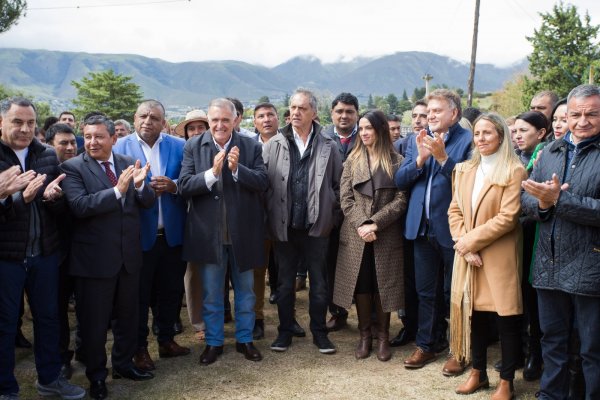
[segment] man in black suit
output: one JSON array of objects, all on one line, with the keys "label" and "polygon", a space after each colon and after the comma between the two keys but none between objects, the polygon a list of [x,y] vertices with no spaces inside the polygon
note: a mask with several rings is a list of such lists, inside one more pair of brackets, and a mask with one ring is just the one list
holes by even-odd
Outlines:
[{"label": "man in black suit", "polygon": [[265,264],[263,241],[264,237],[264,216],[261,195],[269,187],[260,145],[254,139],[242,136],[233,130],[236,113],[234,105],[228,99],[215,99],[209,104],[208,115],[210,130],[189,140],[184,147],[183,163],[178,183],[178,193],[189,202],[183,245],[183,259],[200,265],[203,289],[203,316],[206,327],[206,347],[200,357],[200,364],[207,365],[212,364],[223,351],[224,333],[224,285],[228,261],[231,267],[231,277],[235,294],[236,350],[252,361],[260,361],[263,357],[253,344],[252,332],[255,320],[255,295],[253,291],[253,269]]},{"label": "man in black suit", "polygon": [[129,157],[113,153],[112,148],[117,140],[113,122],[105,117],[96,115],[86,119],[83,124],[85,153],[62,163],[61,168],[67,175],[63,183],[63,189],[74,218],[70,272],[76,279],[76,298],[79,309],[83,350],[86,363],[86,375],[91,382],[90,397],[100,399],[107,397],[105,381],[107,375],[105,346],[106,342],[106,329],[111,320],[114,339],[112,354],[113,378],[125,377],[134,380],[153,379],[152,373],[137,369],[131,360],[136,349],[139,306],[139,275],[142,264],[142,250],[140,240],[140,207],[150,207],[154,201],[154,192],[144,181],[151,165],[140,167],[140,162]]}]

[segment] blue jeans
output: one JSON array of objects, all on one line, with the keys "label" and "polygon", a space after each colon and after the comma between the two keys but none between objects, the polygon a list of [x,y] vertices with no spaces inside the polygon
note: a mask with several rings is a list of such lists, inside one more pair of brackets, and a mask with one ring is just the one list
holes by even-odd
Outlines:
[{"label": "blue jeans", "polygon": [[27,294],[34,321],[34,353],[38,379],[41,384],[48,384],[57,379],[61,366],[59,351],[58,289],[59,273],[59,260],[58,253],[48,256],[27,257],[23,262],[0,260],[0,394],[18,393],[19,387],[14,375],[15,359],[15,338],[20,305],[24,289]]},{"label": "blue jeans", "polygon": [[416,336],[416,345],[426,352],[433,352],[436,343],[445,338],[447,327],[446,316],[449,312],[450,292],[454,254],[454,249],[441,246],[432,235],[431,237],[418,237],[414,242],[415,284],[418,297],[418,328]]},{"label": "blue jeans", "polygon": [[600,399],[600,298],[570,294],[556,290],[548,290],[538,289],[539,314],[540,324],[543,335],[541,340],[544,369],[540,384],[540,399],[567,399],[569,390],[569,372],[568,368],[569,354],[569,338],[573,322],[577,323],[581,344],[580,352],[586,388],[586,399]]},{"label": "blue jeans", "polygon": [[252,269],[242,272],[236,263],[231,245],[223,245],[223,252],[221,264],[204,264],[200,268],[203,292],[203,317],[206,327],[205,334],[207,346],[222,346],[224,342],[224,284],[229,260],[231,267],[231,277],[234,289],[235,325],[236,331],[235,335],[237,343],[248,343],[253,341],[252,332],[255,320],[254,306],[255,302],[255,295],[253,291],[254,281],[254,273]]}]

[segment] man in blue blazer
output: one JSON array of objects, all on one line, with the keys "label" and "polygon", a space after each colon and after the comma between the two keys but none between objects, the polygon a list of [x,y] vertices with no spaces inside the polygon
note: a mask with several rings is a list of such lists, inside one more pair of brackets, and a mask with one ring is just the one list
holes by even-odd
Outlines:
[{"label": "man in blue blazer", "polygon": [[181,256],[184,227],[186,215],[185,202],[177,193],[177,179],[180,173],[183,156],[184,140],[161,132],[165,122],[165,111],[163,105],[155,100],[145,100],[138,107],[134,116],[134,133],[118,140],[114,152],[128,155],[145,163],[149,161],[151,168],[146,181],[156,194],[157,200],[151,208],[144,210],[140,213],[141,236],[143,255],[143,265],[140,277],[140,312],[137,349],[133,359],[137,367],[144,370],[155,370],[155,365],[148,352],[148,313],[153,291],[156,299],[156,319],[159,332],[157,336],[160,358],[188,355],[191,349],[178,345],[174,340],[174,326],[180,309],[179,305],[183,291],[183,282],[186,266]]},{"label": "man in blue blazer", "polygon": [[[428,128],[411,137],[407,147],[404,161],[395,176],[396,185],[402,190],[410,191],[410,200],[406,218],[405,237],[410,240],[414,240],[415,281],[419,301],[418,310],[418,329],[416,339],[417,350],[404,362],[405,368],[419,368],[436,359],[436,353],[444,350],[449,346],[446,337],[447,324],[445,319],[449,311],[450,289],[454,252],[454,243],[449,230],[447,211],[452,197],[452,172],[456,163],[466,160],[471,153],[472,133],[460,127],[461,109],[460,97],[452,91],[445,89],[439,89],[432,92],[427,98]],[[443,374],[448,375],[462,373],[462,366],[445,364]]]}]

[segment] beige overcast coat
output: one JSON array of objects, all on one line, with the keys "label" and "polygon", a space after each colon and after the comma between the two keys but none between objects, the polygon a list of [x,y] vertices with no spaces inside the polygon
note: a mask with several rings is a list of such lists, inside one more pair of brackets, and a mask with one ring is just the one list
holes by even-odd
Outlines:
[{"label": "beige overcast coat", "polygon": [[[523,167],[515,170],[509,183],[506,187],[491,184],[486,181],[478,197],[476,205],[472,207],[472,195],[477,169],[461,163],[456,165],[454,173],[454,187],[459,187],[459,191],[453,190],[453,197],[448,211],[450,231],[453,238],[466,236],[468,251],[479,252],[483,262],[483,267],[473,267],[472,301],[474,310],[496,312],[501,316],[517,315],[522,313],[521,274],[519,251],[520,232],[519,217],[521,211],[520,194],[522,181],[527,178]],[[462,213],[457,201],[462,201]]]}]

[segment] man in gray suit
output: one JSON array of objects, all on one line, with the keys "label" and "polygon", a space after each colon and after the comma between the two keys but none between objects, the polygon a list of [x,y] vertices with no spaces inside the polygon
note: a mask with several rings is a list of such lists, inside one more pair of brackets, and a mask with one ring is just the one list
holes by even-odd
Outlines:
[{"label": "man in gray suit", "polygon": [[142,249],[140,241],[140,207],[148,208],[153,204],[155,197],[153,190],[144,182],[151,165],[140,167],[140,161],[135,161],[130,157],[113,153],[112,148],[117,140],[113,122],[105,117],[96,115],[86,119],[83,124],[85,152],[61,164],[61,168],[66,174],[63,189],[73,216],[73,229],[70,273],[76,277],[76,297],[80,319],[83,350],[86,366],[86,375],[90,381],[90,397],[97,399],[107,398],[105,380],[107,375],[106,362],[106,328],[112,320],[114,343],[112,351],[113,378],[126,378],[134,380],[144,380],[153,378],[152,374],[135,367],[131,359],[136,349],[139,306],[139,275],[142,265]]}]

